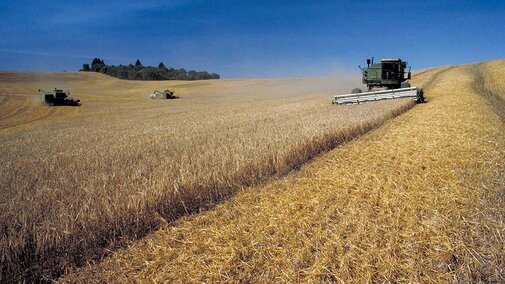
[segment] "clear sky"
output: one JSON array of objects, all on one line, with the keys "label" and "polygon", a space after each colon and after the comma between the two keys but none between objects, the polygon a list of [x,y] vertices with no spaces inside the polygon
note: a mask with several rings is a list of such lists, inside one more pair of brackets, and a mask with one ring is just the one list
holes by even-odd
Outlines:
[{"label": "clear sky", "polygon": [[305,1],[192,1],[188,0],[148,1],[87,1],[1,0],[0,5],[0,70],[39,71],[77,70],[94,57],[100,57],[108,64],[130,64],[139,58],[144,65],[157,65],[162,61],[166,66],[215,72],[227,78],[323,76],[344,71],[357,71],[357,64],[364,65],[365,58],[400,57],[408,61],[415,70],[438,65],[459,64],[505,57],[505,1]]}]

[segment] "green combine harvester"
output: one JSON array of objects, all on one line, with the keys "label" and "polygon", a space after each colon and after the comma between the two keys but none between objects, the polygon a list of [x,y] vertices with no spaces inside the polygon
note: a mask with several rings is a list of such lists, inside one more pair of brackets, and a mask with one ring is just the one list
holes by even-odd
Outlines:
[{"label": "green combine harvester", "polygon": [[68,90],[64,90],[55,88],[54,90],[50,91],[46,91],[39,89],[39,93],[42,93],[41,98],[42,102],[52,106],[79,106],[81,105],[80,100],[71,98],[70,95],[70,91]]},{"label": "green combine harvester", "polygon": [[425,101],[422,89],[415,87],[411,87],[408,82],[411,78],[410,66],[407,66],[407,62],[397,58],[392,58],[382,59],[380,63],[374,63],[373,59],[367,59],[367,68],[358,67],[362,70],[362,82],[367,85],[368,90],[365,92],[358,88],[353,89],[350,94],[336,95],[331,103],[336,104],[356,104],[364,102],[376,101],[389,99],[406,98],[414,98],[419,104]]}]

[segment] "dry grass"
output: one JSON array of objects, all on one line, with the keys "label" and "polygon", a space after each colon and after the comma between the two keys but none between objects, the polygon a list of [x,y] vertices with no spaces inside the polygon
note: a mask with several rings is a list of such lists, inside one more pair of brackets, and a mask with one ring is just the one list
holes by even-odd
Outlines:
[{"label": "dry grass", "polygon": [[[298,172],[274,182],[245,190],[208,212],[184,218],[157,231],[100,263],[80,270],[63,278],[62,282],[170,282],[234,282],[344,282],[393,282],[426,283],[468,282],[505,283],[505,124],[487,103],[488,98],[475,83],[476,77],[475,68],[485,76],[492,64],[440,68],[428,71],[414,79],[425,87],[429,103],[421,105],[382,127],[311,161]],[[505,80],[500,79],[490,82],[484,79],[486,84],[499,89],[505,87]]]},{"label": "dry grass", "polygon": [[[0,224],[1,280],[52,278],[75,266],[100,257],[129,240],[137,238],[166,222],[188,213],[196,212],[226,198],[244,186],[255,185],[271,177],[283,175],[320,153],[380,125],[387,119],[404,111],[413,105],[411,101],[395,101],[338,108],[330,104],[331,94],[351,90],[351,79],[250,80],[191,82],[131,82],[108,78],[97,74],[44,74],[0,73],[0,109],[2,114],[0,136],[0,179],[2,186],[0,193]],[[35,89],[57,87],[69,88],[84,103],[81,108],[43,107],[32,98]],[[170,101],[146,99],[148,92],[165,87],[174,88],[182,99]]]}]

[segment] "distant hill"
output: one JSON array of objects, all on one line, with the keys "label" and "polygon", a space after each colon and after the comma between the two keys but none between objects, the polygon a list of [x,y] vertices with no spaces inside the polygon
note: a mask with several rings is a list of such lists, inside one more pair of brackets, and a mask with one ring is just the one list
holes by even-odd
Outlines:
[{"label": "distant hill", "polygon": [[106,65],[102,59],[98,58],[94,58],[91,64],[83,64],[83,68],[79,71],[86,72],[97,72],[121,79],[134,80],[197,80],[220,79],[220,75],[215,73],[209,73],[206,71],[199,71],[180,69],[168,68],[161,62],[158,67],[148,66],[143,66],[138,58],[134,66],[133,64],[123,65],[116,66],[112,65]]}]

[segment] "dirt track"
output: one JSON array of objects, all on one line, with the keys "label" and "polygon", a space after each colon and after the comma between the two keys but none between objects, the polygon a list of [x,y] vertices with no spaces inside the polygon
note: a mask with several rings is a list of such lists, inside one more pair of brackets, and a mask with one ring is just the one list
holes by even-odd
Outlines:
[{"label": "dirt track", "polygon": [[[280,282],[453,282],[505,282],[505,195],[503,190],[505,183],[505,124],[489,105],[487,96],[475,84],[475,65],[431,69],[413,79],[424,88],[429,102],[418,106],[380,128],[317,158],[292,175],[257,188],[249,188],[210,211],[182,219],[172,226],[167,226],[100,263],[66,276],[62,281],[79,282],[162,282]],[[485,76],[503,64],[502,60],[478,66]],[[505,81],[493,80],[484,83],[496,89],[505,88]]]}]

